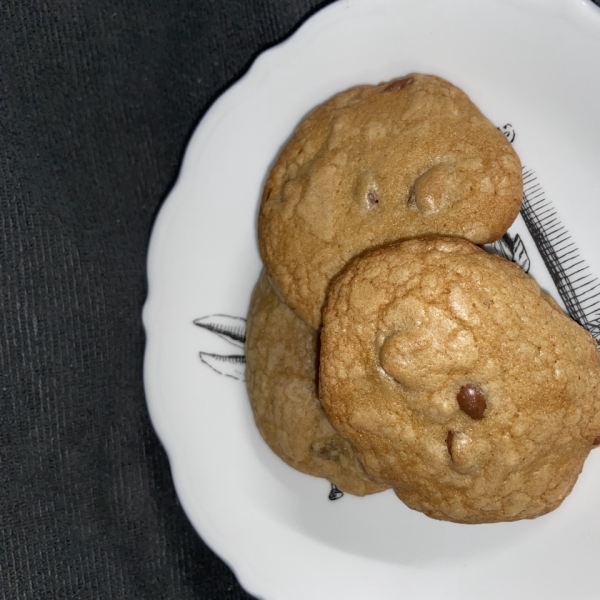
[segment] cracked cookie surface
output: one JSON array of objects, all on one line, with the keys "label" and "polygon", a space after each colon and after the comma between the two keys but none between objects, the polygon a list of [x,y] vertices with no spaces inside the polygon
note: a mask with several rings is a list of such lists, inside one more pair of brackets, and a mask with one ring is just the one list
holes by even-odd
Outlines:
[{"label": "cracked cookie surface", "polygon": [[353,444],[368,474],[375,480],[390,485],[408,506],[435,518],[465,523],[508,521],[539,516],[556,508],[570,492],[591,449],[600,442],[600,360],[593,337],[565,314],[537,283],[511,262],[490,254],[465,240],[433,237],[411,240],[373,251],[355,260],[332,284],[324,314],[321,339],[320,394],[325,411],[336,429]]},{"label": "cracked cookie surface", "polygon": [[280,296],[298,315],[316,329],[320,324],[322,307],[329,282],[351,258],[364,250],[395,241],[426,234],[442,234],[463,237],[479,245],[495,240],[503,234],[518,214],[522,197],[522,182],[520,161],[508,141],[459,88],[438,77],[414,74],[398,80],[373,86],[359,86],[338,94],[314,110],[303,120],[276,160],[264,188],[259,215],[259,239],[261,254],[270,277]]},{"label": "cracked cookie surface", "polygon": [[246,381],[255,421],[262,436],[273,451],[289,465],[305,473],[327,479],[346,492],[357,495],[364,495],[384,490],[387,486],[372,482],[367,476],[357,458],[351,444],[336,432],[326,418],[317,395],[318,333],[299,319],[276,295],[264,271],[253,293],[248,317],[246,351]]}]

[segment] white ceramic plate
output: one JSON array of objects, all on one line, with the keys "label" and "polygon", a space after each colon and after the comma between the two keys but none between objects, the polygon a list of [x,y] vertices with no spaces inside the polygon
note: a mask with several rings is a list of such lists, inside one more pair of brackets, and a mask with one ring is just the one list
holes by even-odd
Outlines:
[{"label": "white ceramic plate", "polygon": [[[214,103],[191,140],[178,181],[158,216],[149,249],[149,296],[144,311],[147,342],[145,381],[151,418],[170,456],[176,488],[187,514],[201,536],[230,564],[248,591],[267,600],[375,599],[422,598],[466,599],[597,598],[600,590],[600,570],[597,563],[600,539],[600,451],[591,455],[573,493],[556,512],[533,521],[491,525],[467,526],[435,521],[406,508],[391,492],[360,499],[348,495],[331,502],[328,482],[294,472],[269,451],[254,426],[244,386],[241,336],[245,317],[251,291],[261,269],[256,240],[256,212],[262,184],[276,153],[303,115],[335,92],[358,83],[374,83],[414,71],[440,74],[464,89],[489,118],[510,136],[526,168],[527,220],[519,217],[504,248],[505,252],[520,236],[515,256],[560,302],[577,313],[598,336],[595,277],[600,275],[600,9],[588,0],[343,0],[317,13],[284,43],[260,56],[246,76]],[[582,266],[568,261],[564,251],[567,235],[589,270],[574,275]]]}]

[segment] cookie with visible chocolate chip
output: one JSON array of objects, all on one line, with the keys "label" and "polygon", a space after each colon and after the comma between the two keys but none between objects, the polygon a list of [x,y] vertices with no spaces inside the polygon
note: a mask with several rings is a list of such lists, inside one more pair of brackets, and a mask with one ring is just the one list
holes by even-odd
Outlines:
[{"label": "cookie with visible chocolate chip", "polygon": [[459,88],[438,77],[414,74],[388,83],[358,86],[335,96],[311,112],[294,133],[273,166],[264,189],[259,215],[259,238],[261,254],[270,277],[280,296],[298,315],[316,329],[320,324],[322,307],[329,282],[351,258],[364,250],[395,241],[427,234],[442,234],[463,237],[479,245],[498,239],[516,218],[522,199],[521,163],[510,144]]},{"label": "cookie with visible chocolate chip", "polygon": [[325,417],[317,393],[316,369],[318,357],[318,334],[294,314],[274,293],[267,276],[263,272],[254,291],[248,318],[246,349],[246,381],[253,411],[259,431],[272,450],[289,465],[305,473],[327,479],[346,492],[361,495],[382,491],[386,486],[374,483],[367,477],[349,442],[337,434]]},{"label": "cookie with visible chocolate chip", "polygon": [[435,518],[465,523],[508,521],[536,517],[557,508],[574,486],[586,457],[600,437],[600,357],[592,336],[564,313],[533,279],[511,262],[489,254],[464,239],[433,237],[407,241],[367,253],[354,261],[332,284],[324,313],[321,338],[320,397],[332,425],[353,444],[367,473],[375,480],[393,487],[398,497],[411,507]]}]

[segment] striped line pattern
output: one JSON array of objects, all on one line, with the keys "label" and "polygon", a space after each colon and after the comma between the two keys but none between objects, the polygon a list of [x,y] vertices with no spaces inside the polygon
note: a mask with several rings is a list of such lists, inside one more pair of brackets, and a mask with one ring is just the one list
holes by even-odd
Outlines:
[{"label": "striped line pattern", "polygon": [[570,316],[591,333],[600,347],[600,282],[590,271],[571,236],[560,220],[557,213],[541,187],[533,170],[524,168],[523,173],[524,192],[521,214],[564,303]]}]

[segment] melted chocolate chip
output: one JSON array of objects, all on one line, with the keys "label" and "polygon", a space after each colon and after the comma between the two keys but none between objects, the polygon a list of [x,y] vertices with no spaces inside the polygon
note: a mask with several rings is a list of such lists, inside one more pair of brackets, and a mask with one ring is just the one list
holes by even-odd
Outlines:
[{"label": "melted chocolate chip", "polygon": [[328,460],[335,461],[339,459],[340,454],[340,450],[338,446],[333,439],[325,442],[314,442],[311,447],[312,452],[319,457]]},{"label": "melted chocolate chip", "polygon": [[468,384],[461,387],[456,397],[460,408],[462,410],[473,419],[482,419],[487,406],[485,398],[480,388],[472,384]]},{"label": "melted chocolate chip", "polygon": [[410,76],[404,78],[398,79],[391,82],[385,87],[383,91],[394,91],[401,90],[410,85],[414,82],[414,77]]},{"label": "melted chocolate chip", "polygon": [[593,441],[592,444],[594,446],[599,446],[600,444],[600,436],[596,436]]}]

